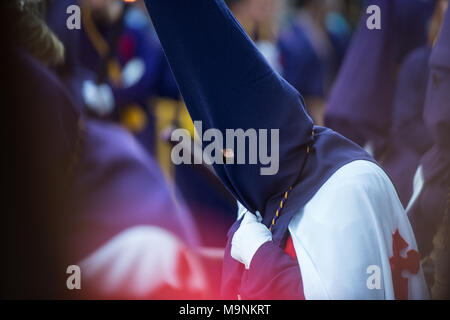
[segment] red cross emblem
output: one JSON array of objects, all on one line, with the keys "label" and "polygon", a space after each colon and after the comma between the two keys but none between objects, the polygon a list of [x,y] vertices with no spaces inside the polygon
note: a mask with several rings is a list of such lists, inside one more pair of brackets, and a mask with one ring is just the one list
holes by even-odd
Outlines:
[{"label": "red cross emblem", "polygon": [[402,251],[408,248],[409,244],[404,240],[397,229],[393,236],[393,257],[390,258],[390,263],[393,283],[395,296],[397,300],[408,300],[408,278],[402,277],[402,272],[405,270],[409,271],[412,274],[418,274],[420,267],[420,254],[415,250],[410,250],[406,252],[406,258],[402,257],[401,254]]}]

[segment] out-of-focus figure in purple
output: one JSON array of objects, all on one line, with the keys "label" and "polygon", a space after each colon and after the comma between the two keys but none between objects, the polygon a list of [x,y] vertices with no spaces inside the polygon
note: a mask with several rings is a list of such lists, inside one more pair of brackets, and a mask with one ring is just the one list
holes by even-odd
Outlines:
[{"label": "out-of-focus figure in purple", "polygon": [[[427,44],[427,27],[433,12],[435,1],[401,0],[390,1],[386,0],[369,0],[364,7],[359,28],[354,36],[348,52],[330,95],[325,114],[325,124],[357,143],[365,147],[378,159],[384,154],[389,138],[389,134],[393,119],[393,107],[398,69],[406,55],[414,49]],[[370,30],[365,23],[370,15],[365,13],[370,5],[376,5],[380,8],[381,16],[381,29]]]},{"label": "out-of-focus figure in purple", "polygon": [[351,29],[344,17],[339,13],[343,10],[340,6],[341,2],[329,2],[324,0],[314,1],[306,1],[301,0],[293,2],[295,12],[293,16],[282,30],[279,37],[279,46],[281,55],[282,73],[285,79],[299,91],[305,99],[308,111],[317,125],[323,125],[323,116],[326,98],[333,79],[337,71],[347,47],[351,36]]}]

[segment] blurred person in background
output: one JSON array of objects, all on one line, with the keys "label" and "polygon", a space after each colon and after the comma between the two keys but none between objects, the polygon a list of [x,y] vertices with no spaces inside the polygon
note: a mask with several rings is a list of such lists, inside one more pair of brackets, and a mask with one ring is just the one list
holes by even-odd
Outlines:
[{"label": "blurred person in background", "polygon": [[[13,119],[22,119],[21,126],[9,129],[7,133],[18,132],[12,139],[12,155],[18,166],[11,174],[11,196],[14,200],[21,195],[20,205],[14,204],[14,214],[2,222],[7,250],[2,249],[6,263],[1,266],[8,271],[2,274],[2,297],[49,298],[73,297],[96,298],[201,298],[208,295],[208,286],[202,266],[195,253],[200,245],[196,228],[183,204],[175,201],[157,164],[129,133],[116,125],[85,117],[82,107],[74,105],[77,100],[59,81],[49,67],[56,67],[64,61],[64,46],[44,23],[38,2],[2,4],[2,12],[12,28],[4,58],[9,62],[5,75],[7,80],[7,111],[13,114]],[[65,279],[67,266],[77,264],[81,267],[82,290],[69,292]],[[29,211],[28,202],[34,206]]]},{"label": "blurred person in background", "polygon": [[407,212],[417,236],[418,244],[424,255],[432,297],[436,299],[450,299],[450,293],[450,193],[450,146],[448,137],[450,136],[450,35],[450,12],[447,0],[440,0],[432,27],[438,36],[433,38],[433,47],[429,61],[430,72],[429,76],[424,110],[423,115],[425,124],[432,139],[433,145],[422,157],[414,181],[414,193],[408,206]]},{"label": "blurred person in background", "polygon": [[[363,8],[359,28],[353,37],[349,50],[330,93],[325,113],[325,124],[355,142],[364,147],[377,159],[382,159],[389,142],[389,134],[392,123],[393,107],[398,70],[406,55],[416,48],[426,45],[428,38],[428,25],[434,10],[435,0],[405,0],[387,1],[383,0],[369,0]],[[369,16],[365,10],[371,5],[378,5],[381,10],[381,30],[369,30],[365,24]]]},{"label": "blurred person in background", "polygon": [[280,56],[276,41],[280,16],[283,9],[284,1],[270,0],[226,0],[227,5],[233,13],[269,63],[277,72],[281,72]]},{"label": "blurred person in background", "polygon": [[290,23],[282,30],[278,41],[281,54],[282,72],[283,77],[301,93],[305,99],[310,114],[316,124],[323,125],[323,116],[328,89],[344,55],[351,33],[350,27],[340,13],[341,9],[338,2],[334,1],[333,6],[327,0],[312,1],[296,0],[293,4],[295,14]]},{"label": "blurred person in background", "polygon": [[395,92],[393,116],[393,122],[388,144],[388,148],[380,162],[385,170],[388,172],[396,187],[403,205],[406,207],[413,193],[413,178],[419,164],[420,159],[423,154],[430,149],[433,143],[430,133],[424,122],[423,113],[427,87],[429,70],[428,62],[432,48],[427,46],[415,50],[406,57],[400,68]]},{"label": "blurred person in background", "polygon": [[356,29],[359,23],[361,12],[361,8],[363,7],[364,3],[367,0],[343,0],[342,3],[343,3],[344,11],[344,15],[349,23],[352,30]]},{"label": "blurred person in background", "polygon": [[399,70],[396,85],[396,89],[393,106],[392,126],[387,148],[380,162],[389,174],[397,188],[402,203],[406,207],[411,199],[413,192],[413,179],[420,162],[420,158],[433,146],[433,140],[431,134],[425,123],[424,114],[425,101],[427,90],[429,74],[429,61],[432,48],[438,37],[445,12],[443,1],[438,1],[430,25],[427,45],[414,50],[406,56]]},{"label": "blurred person in background", "polygon": [[[47,20],[51,27],[72,50],[71,64],[76,66],[75,70],[71,67],[69,81],[78,85],[74,89],[81,92],[86,107],[86,112],[95,117],[120,123],[130,130],[152,155],[156,154],[157,144],[155,132],[157,125],[153,109],[155,97],[167,97],[174,100],[179,99],[179,92],[171,74],[156,36],[152,30],[149,19],[139,6],[139,2],[124,2],[120,0],[111,0],[103,1],[89,0],[75,1],[64,0],[51,2],[50,10],[47,14]],[[69,4],[81,5],[82,19],[82,28],[78,30],[68,30],[62,17],[67,15],[65,11]],[[81,79],[77,84],[76,77]],[[81,75],[80,70],[85,71]]]}]

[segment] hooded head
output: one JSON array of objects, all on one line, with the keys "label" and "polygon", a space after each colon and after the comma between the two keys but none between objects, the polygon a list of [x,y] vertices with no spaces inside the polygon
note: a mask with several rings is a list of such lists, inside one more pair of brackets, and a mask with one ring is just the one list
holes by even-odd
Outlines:
[{"label": "hooded head", "polygon": [[[221,0],[201,0],[189,1],[175,0],[173,1],[146,1],[151,16],[167,57],[193,121],[202,121],[203,133],[209,129],[218,129],[225,138],[228,130],[260,130],[279,131],[280,150],[269,148],[274,144],[267,141],[269,153],[277,153],[280,171],[273,175],[262,175],[260,170],[266,166],[262,164],[238,164],[214,165],[216,172],[233,194],[250,210],[263,212],[267,199],[278,193],[282,193],[295,183],[306,157],[307,146],[312,140],[313,123],[305,111],[302,98],[298,92],[272,70],[239,24]],[[237,149],[232,152],[235,158],[242,156]]]},{"label": "hooded head", "polygon": [[422,162],[424,169],[424,175],[427,180],[431,180],[437,177],[443,178],[442,173],[446,171],[447,181],[450,181],[449,175],[450,155],[450,142],[448,138],[450,133],[450,105],[449,107],[450,96],[450,10],[447,9],[441,31],[436,44],[432,51],[429,63],[430,69],[430,73],[424,112],[424,117],[425,123],[428,128],[434,143],[433,148],[422,158]]},{"label": "hooded head", "polygon": [[[241,129],[245,132],[257,132],[259,136],[253,144],[247,143],[244,149],[228,147],[224,154],[228,160],[246,159],[256,150],[261,151],[262,147],[278,160],[277,170],[269,175],[262,174],[266,166],[263,160],[251,165],[249,160],[243,164],[214,164],[214,169],[222,181],[237,199],[251,212],[259,211],[266,226],[273,226],[274,220],[278,221],[272,230],[275,242],[282,241],[292,216],[309,200],[326,180],[341,166],[355,159],[371,159],[362,150],[348,140],[325,128],[314,127],[311,118],[307,115],[301,95],[276,73],[271,68],[226,6],[222,0],[147,0],[146,4],[167,57],[193,121],[202,121],[203,132],[209,129],[217,129],[225,138],[228,131]],[[266,141],[260,133],[264,129],[272,133]],[[282,216],[277,209],[281,206],[283,211]],[[288,193],[292,194],[287,200]]]},{"label": "hooded head", "polygon": [[[392,120],[392,114],[397,72],[397,68],[407,54],[419,46],[425,45],[427,41],[426,33],[428,22],[433,12],[434,1],[404,0],[397,1],[383,0],[369,0],[364,8],[359,28],[355,34],[343,64],[330,95],[325,117],[325,123],[349,138],[363,145],[370,141],[377,147],[382,147],[386,140],[386,135],[389,131]],[[371,4],[380,7],[380,29],[370,30],[367,26],[369,15],[366,11]],[[365,72],[360,72],[363,66]]]},{"label": "hooded head", "polygon": [[450,10],[447,9],[439,37],[435,47],[433,49],[430,59],[430,65],[431,71],[424,114],[425,120],[432,133],[433,138],[438,146],[450,150],[450,143],[448,136],[450,129],[450,108],[449,104],[450,94],[449,96],[450,88]]}]

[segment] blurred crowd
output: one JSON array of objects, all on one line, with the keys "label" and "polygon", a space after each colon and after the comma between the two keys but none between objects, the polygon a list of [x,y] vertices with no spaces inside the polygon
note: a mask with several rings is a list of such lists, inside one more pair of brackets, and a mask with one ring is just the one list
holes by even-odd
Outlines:
[{"label": "blurred crowd", "polygon": [[[5,83],[3,105],[7,114],[4,126],[9,144],[8,161],[3,167],[8,182],[7,211],[2,216],[2,293],[6,297],[52,297],[173,299],[180,298],[219,299],[223,254],[228,230],[236,219],[237,203],[208,165],[173,165],[171,134],[177,128],[195,130],[142,0],[8,0],[2,2],[2,77]],[[450,50],[445,65],[435,66],[429,63],[433,48],[440,34],[448,0],[225,0],[229,7],[271,66],[302,94],[311,117],[317,125],[327,126],[362,146],[373,155],[391,177],[412,223],[422,256],[428,283],[433,298],[449,298],[449,219],[450,166],[449,157],[450,97],[434,97],[431,86],[445,85],[450,66]],[[65,286],[68,265],[80,265],[82,272],[82,290],[69,292]],[[366,26],[367,4],[378,4],[382,11],[382,30],[369,30]],[[69,7],[75,5],[81,9],[81,29],[68,29]],[[192,145],[201,149],[201,143],[193,138]]]}]

